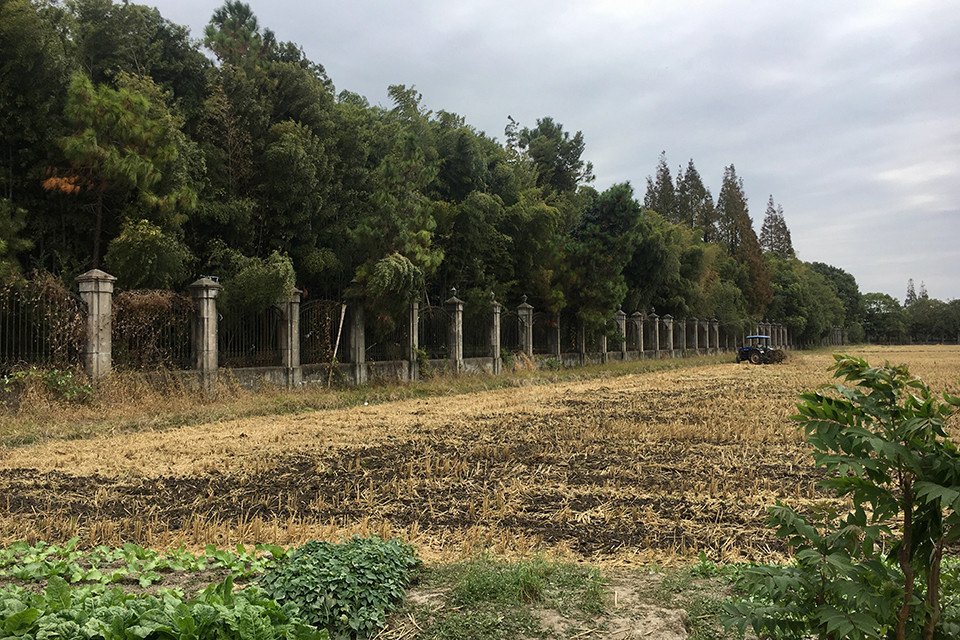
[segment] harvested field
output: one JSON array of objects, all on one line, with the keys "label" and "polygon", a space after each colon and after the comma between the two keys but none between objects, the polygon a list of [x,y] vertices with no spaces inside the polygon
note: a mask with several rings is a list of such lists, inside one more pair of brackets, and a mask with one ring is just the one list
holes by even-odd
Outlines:
[{"label": "harvested field", "polygon": [[[764,526],[765,507],[779,500],[808,510],[827,499],[815,486],[820,477],[789,417],[797,394],[829,382],[830,353],[791,354],[786,364],[765,366],[725,364],[548,385],[531,384],[493,391],[282,416],[247,418],[176,429],[0,449],[0,542],[40,539],[56,542],[80,535],[82,545],[136,543],[156,547],[269,542],[286,545],[359,533],[406,536],[428,558],[456,558],[488,548],[511,555],[541,548],[607,562],[663,562],[704,551],[714,560],[769,559],[786,551]],[[863,349],[852,352],[874,362],[906,362],[936,390],[959,394],[960,349],[953,347]]]}]

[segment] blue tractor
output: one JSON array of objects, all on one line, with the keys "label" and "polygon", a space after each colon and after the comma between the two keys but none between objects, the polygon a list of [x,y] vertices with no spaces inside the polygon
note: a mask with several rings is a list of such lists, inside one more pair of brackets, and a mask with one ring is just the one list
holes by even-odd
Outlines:
[{"label": "blue tractor", "polygon": [[782,362],[784,359],[784,354],[782,350],[772,348],[770,343],[771,339],[769,335],[750,335],[745,338],[744,345],[738,348],[736,359],[737,363],[748,361],[753,364],[769,364]]}]

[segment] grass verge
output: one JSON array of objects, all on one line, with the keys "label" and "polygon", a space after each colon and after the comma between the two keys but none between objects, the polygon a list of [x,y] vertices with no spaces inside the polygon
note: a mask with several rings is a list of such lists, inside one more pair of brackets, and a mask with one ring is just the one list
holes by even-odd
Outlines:
[{"label": "grass verge", "polygon": [[164,371],[147,376],[131,372],[118,372],[98,384],[92,396],[84,402],[67,401],[41,383],[27,384],[21,389],[17,402],[0,407],[0,445],[13,447],[53,440],[69,440],[150,430],[158,431],[247,417],[290,414],[352,407],[400,400],[472,393],[518,386],[537,385],[617,377],[657,371],[687,368],[729,362],[729,357],[725,355],[682,359],[634,361],[563,369],[532,369],[509,372],[499,376],[479,375],[439,375],[417,383],[381,381],[362,386],[330,389],[323,386],[307,385],[295,390],[286,390],[266,385],[254,390],[243,389],[233,382],[228,372],[223,377],[216,398],[211,399],[188,387],[176,376]]}]

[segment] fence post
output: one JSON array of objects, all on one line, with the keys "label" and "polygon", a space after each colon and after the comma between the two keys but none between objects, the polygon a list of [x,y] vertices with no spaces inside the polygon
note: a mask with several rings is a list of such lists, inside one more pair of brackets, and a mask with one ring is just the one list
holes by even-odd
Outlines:
[{"label": "fence post", "polygon": [[621,358],[622,361],[626,361],[627,345],[626,340],[626,315],[621,306],[616,313],[616,321],[618,328],[620,339],[619,349]]},{"label": "fence post", "polygon": [[279,334],[279,338],[286,388],[293,388],[302,385],[302,370],[300,356],[300,315],[301,291],[295,289],[288,300],[280,305],[281,319]]},{"label": "fence post", "polygon": [[553,324],[550,341],[552,356],[556,359],[560,366],[562,366],[562,338],[560,322],[561,322],[561,313],[553,313]]},{"label": "fence post", "polygon": [[631,320],[634,322],[637,344],[635,345],[638,351],[638,359],[643,359],[644,357],[643,350],[644,352],[644,339],[643,335],[644,331],[644,314],[636,310],[631,316]]},{"label": "fence post", "polygon": [[523,294],[521,304],[518,306],[517,311],[520,325],[519,329],[520,345],[521,349],[532,362],[533,358],[533,314],[534,310],[533,306],[527,303],[527,296]]},{"label": "fence post", "polygon": [[674,339],[673,324],[674,320],[671,314],[666,314],[662,319],[666,332],[665,340],[667,347],[667,356],[671,358],[675,357],[674,352]]},{"label": "fence post", "polygon": [[462,371],[463,367],[463,301],[456,297],[456,288],[451,288],[451,297],[445,302],[445,306],[450,314],[448,329],[448,357],[454,372]]},{"label": "fence post", "polygon": [[365,357],[365,323],[363,301],[359,296],[353,298],[353,304],[348,307],[350,314],[349,335],[350,361],[352,365],[354,381],[356,385],[365,384],[368,380],[368,367]]},{"label": "fence post", "polygon": [[659,360],[661,356],[660,349],[660,317],[653,311],[648,317],[651,322],[651,339],[653,343],[654,358]]},{"label": "fence post", "polygon": [[200,377],[201,386],[206,393],[213,394],[216,387],[218,372],[218,313],[215,299],[222,287],[219,283],[208,277],[202,277],[188,287],[196,308],[192,335],[195,357],[195,367]]},{"label": "fence post", "polygon": [[692,336],[693,338],[692,345],[693,356],[699,355],[699,318],[689,318],[687,321],[692,324]]},{"label": "fence post", "polygon": [[408,336],[405,355],[408,362],[408,376],[410,381],[416,381],[420,379],[419,364],[419,305],[418,301],[412,301],[409,306],[407,314]]},{"label": "fence post", "polygon": [[84,368],[89,378],[95,381],[110,373],[112,362],[112,301],[115,277],[98,269],[94,269],[77,276],[81,298],[87,307],[86,324],[86,343],[84,351]]},{"label": "fence post", "polygon": [[679,331],[680,339],[679,352],[680,350],[680,357],[687,357],[687,338],[686,334],[687,328],[687,324],[685,319],[677,321]]},{"label": "fence post", "polygon": [[579,366],[585,366],[587,361],[586,348],[586,335],[584,323],[578,319],[576,341],[577,339],[577,347]]},{"label": "fence post", "polygon": [[714,318],[709,321],[712,337],[712,342],[714,350],[714,355],[718,355],[720,353],[719,340],[719,323],[718,319]]},{"label": "fence post", "polygon": [[491,291],[491,316],[489,342],[490,342],[490,354],[492,358],[492,371],[493,375],[499,375],[502,371],[503,364],[500,351],[501,349],[500,344],[501,318],[502,304],[495,300],[495,294]]}]

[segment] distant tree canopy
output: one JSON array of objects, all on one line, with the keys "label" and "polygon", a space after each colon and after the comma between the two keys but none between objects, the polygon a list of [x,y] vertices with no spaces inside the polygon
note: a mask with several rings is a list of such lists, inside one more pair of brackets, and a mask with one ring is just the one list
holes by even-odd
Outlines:
[{"label": "distant tree canopy", "polygon": [[0,257],[0,275],[43,269],[69,277],[100,264],[118,273],[120,287],[182,287],[200,272],[222,276],[226,305],[259,306],[295,285],[315,296],[336,298],[358,290],[372,305],[401,305],[420,295],[436,301],[453,287],[470,303],[495,297],[513,305],[525,294],[539,308],[558,312],[568,308],[599,330],[618,308],[718,319],[728,328],[744,328],[763,318],[788,323],[797,338],[814,344],[836,324],[862,328],[869,337],[919,336],[930,339],[949,334],[957,306],[919,298],[898,321],[891,301],[861,295],[852,276],[830,265],[801,263],[796,257],[781,207],[770,198],[759,238],[754,230],[743,182],[731,164],[725,170],[715,199],[691,161],[673,177],[663,152],[640,203],[629,182],[597,192],[584,136],[546,115],[526,125],[507,117],[503,143],[477,130],[456,113],[429,110],[415,87],[390,86],[390,104],[371,106],[365,97],[336,88],[321,64],[309,59],[299,45],[279,40],[243,1],[229,0],[214,11],[199,43],[148,6],[109,0],[0,0]]}]

